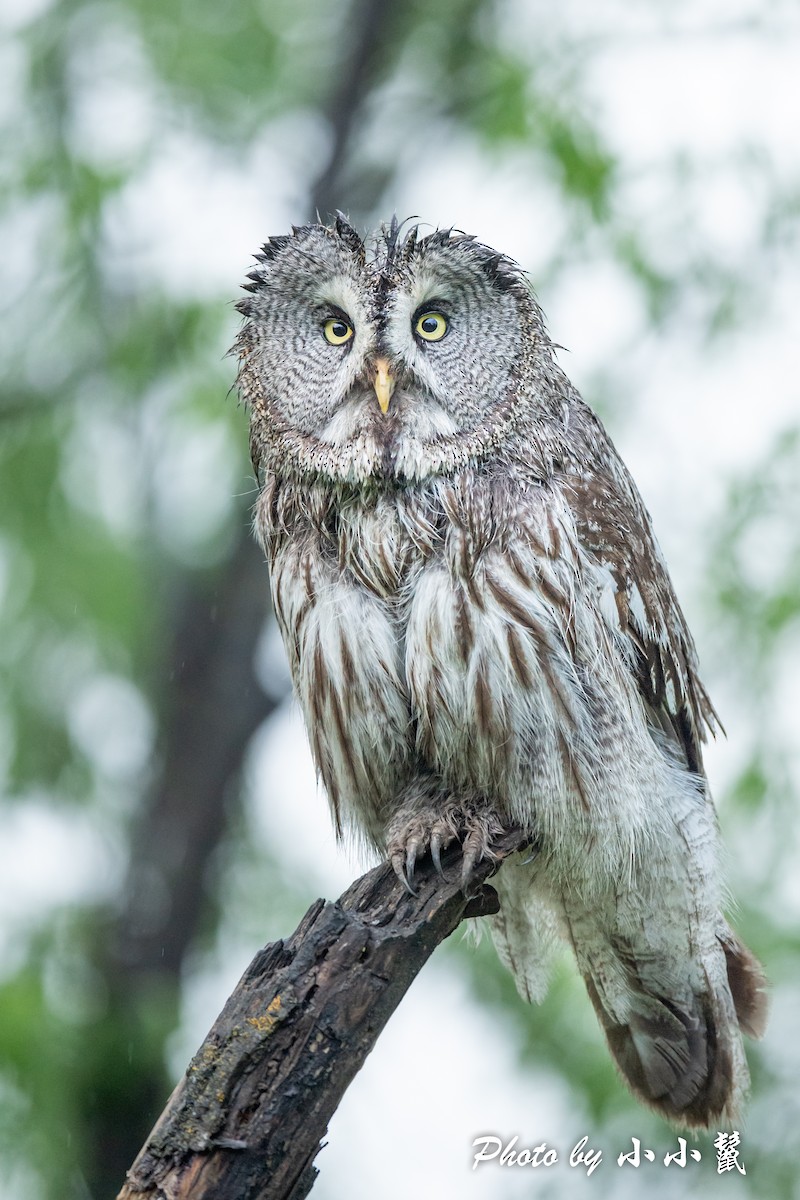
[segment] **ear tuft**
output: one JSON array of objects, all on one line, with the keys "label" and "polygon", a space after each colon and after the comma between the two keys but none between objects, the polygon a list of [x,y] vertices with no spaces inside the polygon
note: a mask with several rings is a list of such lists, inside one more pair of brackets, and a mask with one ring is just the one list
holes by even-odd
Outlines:
[{"label": "ear tuft", "polygon": [[258,262],[269,263],[287,246],[290,240],[290,235],[277,235],[268,239],[261,248],[261,252],[254,256]]},{"label": "ear tuft", "polygon": [[363,241],[355,229],[341,211],[337,210],[335,215],[334,230],[335,234],[343,241],[345,245],[363,261],[365,252]]}]

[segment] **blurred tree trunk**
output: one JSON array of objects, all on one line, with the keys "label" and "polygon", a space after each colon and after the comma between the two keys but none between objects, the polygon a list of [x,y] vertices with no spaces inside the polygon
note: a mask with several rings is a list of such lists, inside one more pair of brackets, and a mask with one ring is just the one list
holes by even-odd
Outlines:
[{"label": "blurred tree trunk", "polygon": [[[213,902],[208,893],[208,866],[239,806],[239,770],[252,735],[274,710],[276,701],[265,696],[254,676],[254,651],[267,614],[268,582],[264,561],[252,537],[248,514],[242,513],[236,545],[217,578],[188,574],[175,620],[172,647],[158,692],[165,698],[160,773],[134,824],[123,910],[99,952],[109,1001],[102,1027],[94,1026],[80,1073],[84,1082],[78,1100],[87,1115],[86,1181],[91,1195],[99,1198],[114,1194],[169,1091],[163,1054],[165,1040],[177,1023],[181,972],[187,953],[202,926],[213,919]],[[369,94],[398,51],[392,35],[399,10],[379,0],[356,0],[342,29],[342,62],[326,114],[333,134],[330,156],[310,195],[307,218],[349,206],[362,213],[371,201],[349,167],[350,147]]]}]

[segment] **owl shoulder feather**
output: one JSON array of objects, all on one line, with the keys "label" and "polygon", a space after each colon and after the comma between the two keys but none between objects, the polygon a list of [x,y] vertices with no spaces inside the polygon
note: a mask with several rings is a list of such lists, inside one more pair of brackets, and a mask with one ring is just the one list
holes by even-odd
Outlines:
[{"label": "owl shoulder feather", "polygon": [[690,770],[702,775],[701,742],[722,726],[700,678],[695,646],[652,526],[652,521],[635,484],[599,419],[574,391],[564,411],[566,453],[561,468],[561,485],[574,518],[577,538],[584,558],[611,585],[618,633],[625,641],[640,693],[655,723],[681,751]]}]

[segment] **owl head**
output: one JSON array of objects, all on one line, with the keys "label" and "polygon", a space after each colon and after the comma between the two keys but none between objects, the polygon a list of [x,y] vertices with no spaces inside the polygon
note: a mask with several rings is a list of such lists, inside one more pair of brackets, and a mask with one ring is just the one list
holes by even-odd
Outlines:
[{"label": "owl head", "polygon": [[246,319],[234,349],[240,357],[239,390],[251,410],[251,445],[254,461],[272,471],[355,484],[419,481],[435,474],[451,473],[497,449],[536,402],[535,388],[527,386],[531,361],[546,342],[540,312],[517,264],[467,235],[444,229],[421,238],[415,226],[403,238],[395,220],[366,244],[340,214],[333,225],[312,224],[293,228],[292,234],[268,240],[244,286],[250,295],[236,306]]}]

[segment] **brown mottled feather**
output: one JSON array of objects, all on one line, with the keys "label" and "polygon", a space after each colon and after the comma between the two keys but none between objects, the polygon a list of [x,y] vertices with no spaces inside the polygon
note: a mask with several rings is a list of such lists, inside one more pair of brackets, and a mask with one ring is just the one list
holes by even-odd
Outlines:
[{"label": "brown mottled feather", "polygon": [[[639,493],[603,429],[559,368],[535,299],[515,263],[466,235],[443,229],[425,237],[394,222],[378,234],[372,252],[341,215],[332,226],[304,225],[264,245],[246,285],[237,384],[251,415],[251,456],[262,483],[255,524],[269,564],[274,605],[318,771],[329,795],[338,834],[349,831],[405,867],[436,838],[460,836],[469,856],[487,853],[502,826],[521,824],[539,850],[533,863],[507,861],[497,879],[502,907],[491,934],[526,998],[541,993],[542,929],[569,939],[613,1055],[633,1091],[675,1123],[702,1126],[734,1119],[749,1084],[740,1033],[761,1034],[766,1010],[763,973],[722,916],[715,819],[703,773],[700,742],[719,722],[698,675],[695,649]],[[445,315],[446,335],[429,344],[413,323],[428,302]],[[387,412],[378,405],[375,387],[379,360],[388,366],[395,386]],[[353,338],[332,346],[324,333],[327,314],[347,319]]]}]

